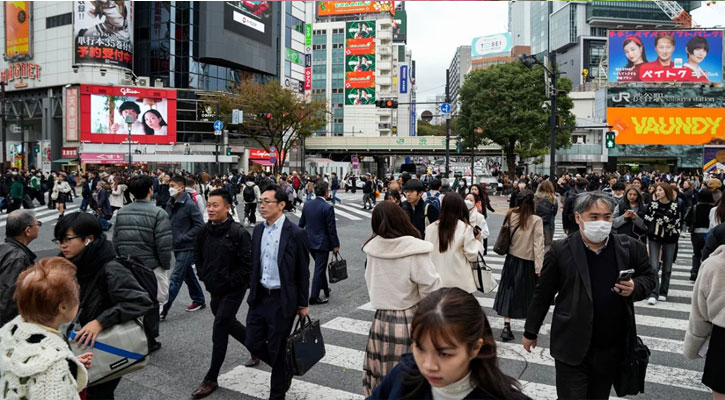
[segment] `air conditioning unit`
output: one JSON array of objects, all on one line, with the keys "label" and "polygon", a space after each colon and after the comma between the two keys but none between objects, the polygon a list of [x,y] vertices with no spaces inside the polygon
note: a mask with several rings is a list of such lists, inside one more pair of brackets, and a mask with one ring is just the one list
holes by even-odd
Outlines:
[{"label": "air conditioning unit", "polygon": [[150,78],[145,76],[141,76],[137,77],[137,85],[139,86],[146,87],[150,87]]}]

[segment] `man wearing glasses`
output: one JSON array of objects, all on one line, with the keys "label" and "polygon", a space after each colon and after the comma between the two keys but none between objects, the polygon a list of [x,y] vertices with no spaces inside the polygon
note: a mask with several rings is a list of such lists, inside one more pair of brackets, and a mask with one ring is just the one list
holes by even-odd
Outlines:
[{"label": "man wearing glasses", "polygon": [[19,275],[26,269],[35,263],[36,256],[28,247],[30,243],[38,237],[39,229],[42,224],[35,216],[34,212],[21,208],[10,213],[7,218],[5,243],[0,244],[0,327],[18,315],[17,305],[13,298],[15,290],[15,283]]},{"label": "man wearing glasses", "polygon": [[270,399],[284,399],[291,382],[292,377],[286,368],[285,351],[286,340],[292,328],[296,314],[304,317],[308,316],[309,282],[309,243],[305,231],[284,217],[283,213],[288,197],[284,190],[275,185],[270,185],[265,187],[261,196],[259,212],[266,221],[255,226],[252,237],[252,270],[248,303],[250,308],[247,317],[247,332],[245,345],[251,353],[272,367]]}]

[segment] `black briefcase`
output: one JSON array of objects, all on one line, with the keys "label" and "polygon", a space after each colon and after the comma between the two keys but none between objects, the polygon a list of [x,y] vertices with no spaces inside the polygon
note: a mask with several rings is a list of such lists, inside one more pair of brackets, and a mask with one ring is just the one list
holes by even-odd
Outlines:
[{"label": "black briefcase", "polygon": [[325,356],[325,349],[319,320],[311,320],[309,316],[304,318],[299,317],[292,333],[287,339],[286,350],[286,360],[288,372],[296,376],[302,376]]},{"label": "black briefcase", "polygon": [[328,265],[328,274],[330,283],[335,283],[347,279],[348,277],[346,260],[345,260],[340,256],[339,252],[333,252],[333,260]]}]

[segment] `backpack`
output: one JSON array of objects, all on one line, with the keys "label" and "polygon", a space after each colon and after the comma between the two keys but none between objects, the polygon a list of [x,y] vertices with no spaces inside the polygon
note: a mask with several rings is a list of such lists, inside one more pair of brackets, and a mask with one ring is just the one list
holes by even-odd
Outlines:
[{"label": "backpack", "polygon": [[434,207],[439,211],[440,211],[441,205],[439,197],[440,193],[437,193],[434,197],[430,192],[426,192],[426,205],[430,205]]},{"label": "backpack", "polygon": [[246,185],[243,191],[243,198],[246,203],[251,203],[255,202],[256,198],[255,192],[254,190],[254,186],[250,185]]},{"label": "backpack", "polygon": [[536,215],[540,217],[545,225],[549,225],[552,221],[554,212],[553,205],[551,201],[547,199],[543,199],[536,203]]}]

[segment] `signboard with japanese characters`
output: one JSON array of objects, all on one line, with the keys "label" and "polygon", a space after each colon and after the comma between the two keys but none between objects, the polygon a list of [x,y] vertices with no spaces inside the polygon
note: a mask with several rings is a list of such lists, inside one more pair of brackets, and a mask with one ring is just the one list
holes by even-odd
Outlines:
[{"label": "signboard with japanese characters", "polygon": [[376,21],[357,21],[346,23],[345,74],[346,104],[351,105],[355,105],[370,104],[369,100],[375,97],[375,51]]},{"label": "signboard with japanese characters", "polygon": [[108,65],[133,69],[133,26],[132,22],[133,10],[132,1],[75,1],[74,6],[74,20],[73,24],[74,40],[74,56],[75,64],[93,64]]}]

